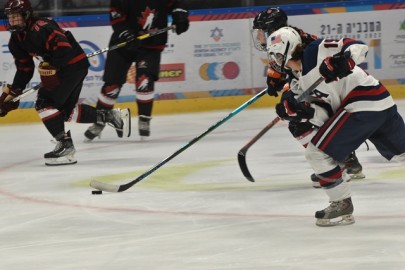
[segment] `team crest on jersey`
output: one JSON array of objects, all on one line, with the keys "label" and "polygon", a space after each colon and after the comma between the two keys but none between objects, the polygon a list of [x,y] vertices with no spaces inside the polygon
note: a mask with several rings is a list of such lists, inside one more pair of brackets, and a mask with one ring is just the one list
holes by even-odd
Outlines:
[{"label": "team crest on jersey", "polygon": [[142,27],[142,29],[147,31],[151,29],[156,13],[156,11],[155,9],[151,9],[148,7],[146,7],[145,11],[141,13],[142,15],[142,17],[138,18],[138,22]]}]

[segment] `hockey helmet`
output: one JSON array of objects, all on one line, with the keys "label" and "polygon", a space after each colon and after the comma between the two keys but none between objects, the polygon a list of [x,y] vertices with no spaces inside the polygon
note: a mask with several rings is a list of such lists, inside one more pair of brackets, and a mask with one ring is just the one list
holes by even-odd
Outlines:
[{"label": "hockey helmet", "polygon": [[287,15],[282,9],[278,8],[268,8],[257,14],[253,21],[252,34],[253,41],[256,48],[261,51],[266,51],[266,41],[269,35],[280,28],[288,25],[287,20]]},{"label": "hockey helmet", "polygon": [[[4,12],[7,22],[6,24],[9,31],[11,32],[15,32],[24,30],[26,26],[28,21],[32,18],[33,10],[31,4],[28,0],[8,0],[6,3],[4,8]],[[10,25],[9,18],[12,14],[17,14],[15,13],[21,14],[23,20],[20,24]]]},{"label": "hockey helmet", "polygon": [[292,58],[292,54],[297,46],[302,43],[301,38],[298,32],[294,29],[290,27],[283,27],[271,34],[267,41],[267,51],[270,65],[276,70],[280,72],[285,71],[285,64]]}]

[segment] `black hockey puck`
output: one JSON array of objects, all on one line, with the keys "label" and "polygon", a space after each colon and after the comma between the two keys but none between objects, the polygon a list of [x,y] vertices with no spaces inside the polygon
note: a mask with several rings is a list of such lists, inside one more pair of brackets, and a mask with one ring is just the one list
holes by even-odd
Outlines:
[{"label": "black hockey puck", "polygon": [[97,195],[102,194],[102,191],[100,190],[93,190],[92,193],[93,195]]}]

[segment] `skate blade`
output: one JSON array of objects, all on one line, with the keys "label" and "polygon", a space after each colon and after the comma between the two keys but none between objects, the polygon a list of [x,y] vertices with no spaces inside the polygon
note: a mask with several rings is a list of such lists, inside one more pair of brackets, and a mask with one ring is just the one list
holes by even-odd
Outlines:
[{"label": "skate blade", "polygon": [[131,133],[131,113],[129,108],[126,108],[128,109],[121,110],[121,116],[123,120],[124,126],[123,124],[122,136],[119,137],[121,137],[125,136],[126,137],[130,137]]},{"label": "skate blade", "polygon": [[50,166],[56,166],[67,165],[76,164],[77,162],[73,155],[67,155],[69,156],[65,156],[57,158],[46,158],[45,161],[45,165]]},{"label": "skate blade", "polygon": [[352,214],[348,214],[350,215],[344,215],[335,219],[337,219],[341,218],[340,220],[328,219],[317,219],[316,224],[317,226],[324,227],[340,226],[345,225],[350,225],[355,223],[355,220]]},{"label": "skate blade", "polygon": [[362,172],[358,172],[360,173],[352,174],[350,175],[351,179],[353,180],[364,179],[366,177]]},{"label": "skate blade", "polygon": [[101,136],[99,135],[93,138],[92,139],[85,136],[85,139],[82,141],[85,143],[91,143],[94,139],[99,138],[97,139],[101,139]]}]

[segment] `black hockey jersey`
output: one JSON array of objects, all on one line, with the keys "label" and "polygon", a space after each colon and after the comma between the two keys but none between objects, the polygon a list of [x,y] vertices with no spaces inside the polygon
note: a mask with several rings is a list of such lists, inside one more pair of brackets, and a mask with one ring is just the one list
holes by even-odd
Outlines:
[{"label": "black hockey jersey", "polygon": [[[168,23],[168,17],[175,8],[182,8],[182,4],[180,0],[111,0],[110,5],[110,21],[114,32],[111,41],[112,45],[117,39],[119,34],[125,30],[129,30],[137,36],[147,33],[150,29],[161,29],[167,27]],[[160,49],[163,49],[167,41],[167,32],[147,39],[143,43],[145,47]]]},{"label": "black hockey jersey", "polygon": [[33,76],[35,65],[33,59],[34,57],[41,61],[45,61],[56,67],[61,71],[68,68],[89,67],[89,63],[83,50],[70,32],[62,30],[55,21],[45,18],[33,18],[28,26],[28,30],[20,32],[12,32],[8,45],[10,51],[14,58],[17,70],[13,82],[13,88],[24,89]]}]

